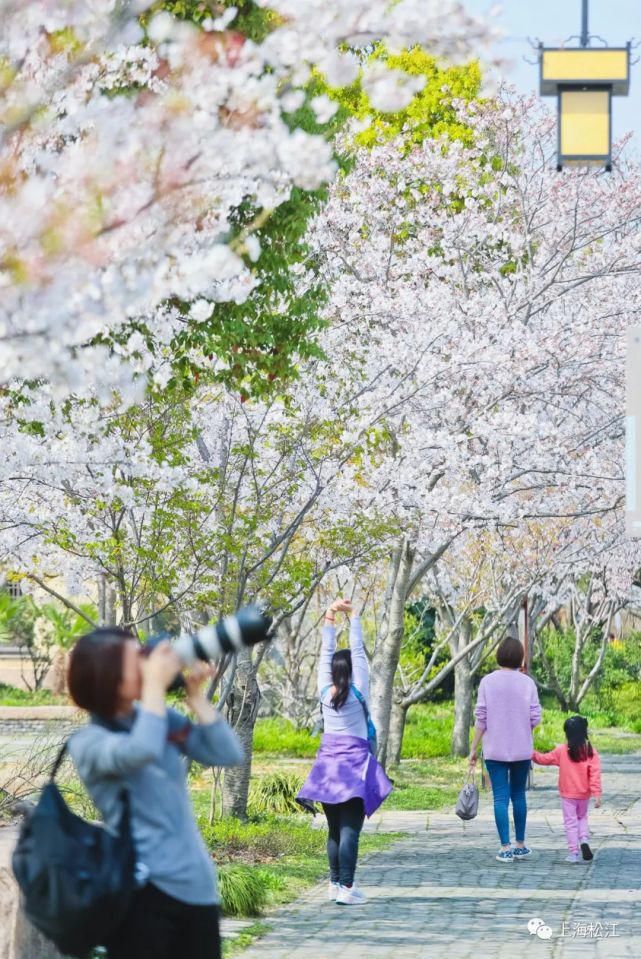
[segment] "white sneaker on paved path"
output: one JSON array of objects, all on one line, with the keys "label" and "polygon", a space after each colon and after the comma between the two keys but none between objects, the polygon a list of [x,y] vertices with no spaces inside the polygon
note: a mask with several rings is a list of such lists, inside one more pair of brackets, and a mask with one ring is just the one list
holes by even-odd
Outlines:
[{"label": "white sneaker on paved path", "polygon": [[360,905],[367,902],[366,896],[354,885],[350,887],[342,886],[341,884],[336,900],[337,904],[346,905]]},{"label": "white sneaker on paved path", "polygon": [[328,887],[328,900],[332,901],[336,900],[339,893],[340,888],[340,884],[336,882],[330,881]]},{"label": "white sneaker on paved path", "polygon": [[575,864],[580,864],[579,853],[570,853],[565,860],[566,863]]}]

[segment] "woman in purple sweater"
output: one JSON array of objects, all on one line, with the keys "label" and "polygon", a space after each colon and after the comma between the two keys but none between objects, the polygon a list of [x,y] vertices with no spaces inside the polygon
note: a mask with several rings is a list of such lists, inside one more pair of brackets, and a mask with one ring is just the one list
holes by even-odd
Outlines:
[{"label": "woman in purple sweater", "polygon": [[[495,820],[502,848],[495,857],[500,863],[510,864],[515,860],[523,860],[531,855],[531,850],[525,845],[525,836],[527,812],[526,787],[533,748],[533,729],[541,722],[541,710],[536,685],[528,675],[520,671],[524,657],[523,645],[516,639],[507,637],[497,649],[497,661],[500,668],[485,676],[480,682],[476,710],[476,727],[469,760],[471,770],[475,768],[479,744],[483,739],[483,754],[492,785]],[[510,843],[509,804],[511,799],[516,843],[513,849]]]},{"label": "woman in purple sweater", "polygon": [[321,803],[328,822],[328,840],[327,849],[330,868],[329,898],[342,905],[360,905],[366,901],[364,894],[355,886],[354,877],[357,862],[359,838],[365,816],[371,816],[391,791],[392,786],[370,748],[368,737],[369,666],[363,643],[360,619],[352,614],[349,635],[350,650],[336,650],[335,616],[337,612],[353,613],[349,600],[336,600],[327,611],[323,630],[318,680],[318,689],[324,723],[324,733],[318,754],[309,776],[298,795],[299,800]]}]

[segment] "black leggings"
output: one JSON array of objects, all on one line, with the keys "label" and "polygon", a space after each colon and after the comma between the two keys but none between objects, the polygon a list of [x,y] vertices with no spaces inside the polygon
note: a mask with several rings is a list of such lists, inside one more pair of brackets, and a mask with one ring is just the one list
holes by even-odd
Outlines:
[{"label": "black leggings", "polygon": [[358,855],[359,836],[363,826],[365,816],[363,800],[359,798],[354,798],[338,804],[322,804],[327,820],[329,829],[327,845],[331,881],[347,886],[353,885]]},{"label": "black leggings", "polygon": [[167,895],[149,883],[135,895],[132,905],[114,940],[108,947],[108,959],[177,959],[221,959],[221,945],[219,927],[219,907],[214,905],[192,905],[181,902]]}]

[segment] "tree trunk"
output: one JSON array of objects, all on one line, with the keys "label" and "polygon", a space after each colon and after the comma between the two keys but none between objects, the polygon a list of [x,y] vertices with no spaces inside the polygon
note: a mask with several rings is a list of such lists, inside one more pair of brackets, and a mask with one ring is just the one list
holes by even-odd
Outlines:
[{"label": "tree trunk", "polygon": [[472,674],[468,657],[463,657],[454,668],[455,685],[454,696],[454,725],[452,741],[452,752],[454,756],[466,757],[469,753],[470,745],[470,733],[472,710],[472,693],[473,689]]},{"label": "tree trunk", "polygon": [[545,647],[545,641],[543,635],[537,631],[534,635],[536,641],[541,663],[550,687],[556,697],[562,711],[567,712],[569,708],[567,700],[555,670],[553,664],[548,657]]},{"label": "tree trunk", "polygon": [[400,655],[401,644],[403,640],[405,607],[415,553],[406,539],[398,548],[394,551],[388,588],[389,598],[389,609],[387,619],[387,629],[377,637],[371,664],[370,705],[373,720],[377,728],[378,740],[378,757],[381,764],[386,765],[393,695],[393,686]]},{"label": "tree trunk", "polygon": [[116,591],[112,584],[107,581],[105,588],[105,626],[112,626],[117,624],[117,612]]},{"label": "tree trunk", "polygon": [[388,765],[399,765],[401,758],[402,746],[408,709],[395,700],[393,704],[391,712],[387,751]]},{"label": "tree trunk", "polygon": [[104,574],[100,574],[97,579],[98,611],[98,623],[100,627],[104,626],[106,621],[106,577]]},{"label": "tree trunk", "polygon": [[114,587],[105,573],[99,575],[97,584],[98,590],[98,614],[99,626],[103,627],[116,625],[116,592]]},{"label": "tree trunk", "polygon": [[67,655],[67,651],[61,646],[54,647],[52,658],[52,665],[48,675],[50,691],[56,695],[63,695],[66,691]]},{"label": "tree trunk", "polygon": [[251,649],[243,648],[238,654],[236,674],[233,688],[227,703],[227,720],[234,729],[240,740],[244,751],[244,759],[241,765],[226,770],[223,789],[223,814],[245,820],[247,813],[247,804],[252,761],[254,727],[258,712],[260,693],[256,676],[257,671],[253,661]]}]

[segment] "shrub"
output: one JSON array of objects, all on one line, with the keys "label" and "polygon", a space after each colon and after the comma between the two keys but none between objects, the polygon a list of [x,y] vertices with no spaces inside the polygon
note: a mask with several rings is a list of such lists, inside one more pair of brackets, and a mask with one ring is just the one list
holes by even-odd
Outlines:
[{"label": "shrub", "polygon": [[294,773],[277,772],[253,781],[250,788],[248,808],[251,815],[270,813],[278,815],[287,815],[300,813],[301,809],[295,798],[303,784],[303,778]]},{"label": "shrub", "polygon": [[219,879],[223,914],[230,916],[259,916],[266,903],[269,895],[270,885],[262,871],[249,866],[235,865],[220,866],[219,873]]},{"label": "shrub", "polygon": [[40,689],[36,691],[29,691],[21,689],[5,683],[0,683],[0,705],[5,706],[31,706],[68,704],[69,700],[66,696],[56,695],[50,691],[45,689]]},{"label": "shrub", "polygon": [[[590,713],[600,713],[607,718],[607,725],[628,725],[636,716],[639,711],[635,708],[628,714],[619,698],[619,690],[631,683],[637,683],[641,677],[641,638],[639,634],[632,634],[624,640],[618,640],[608,645],[600,672],[581,706],[581,710],[586,716]],[[574,632],[570,629],[562,632],[549,628],[544,631],[543,638],[547,658],[553,665],[563,691],[569,690],[575,640]],[[595,629],[594,634],[585,646],[581,658],[581,678],[585,677],[596,662],[601,646],[601,633]],[[545,684],[548,680],[538,649],[533,658],[533,674]]]}]

